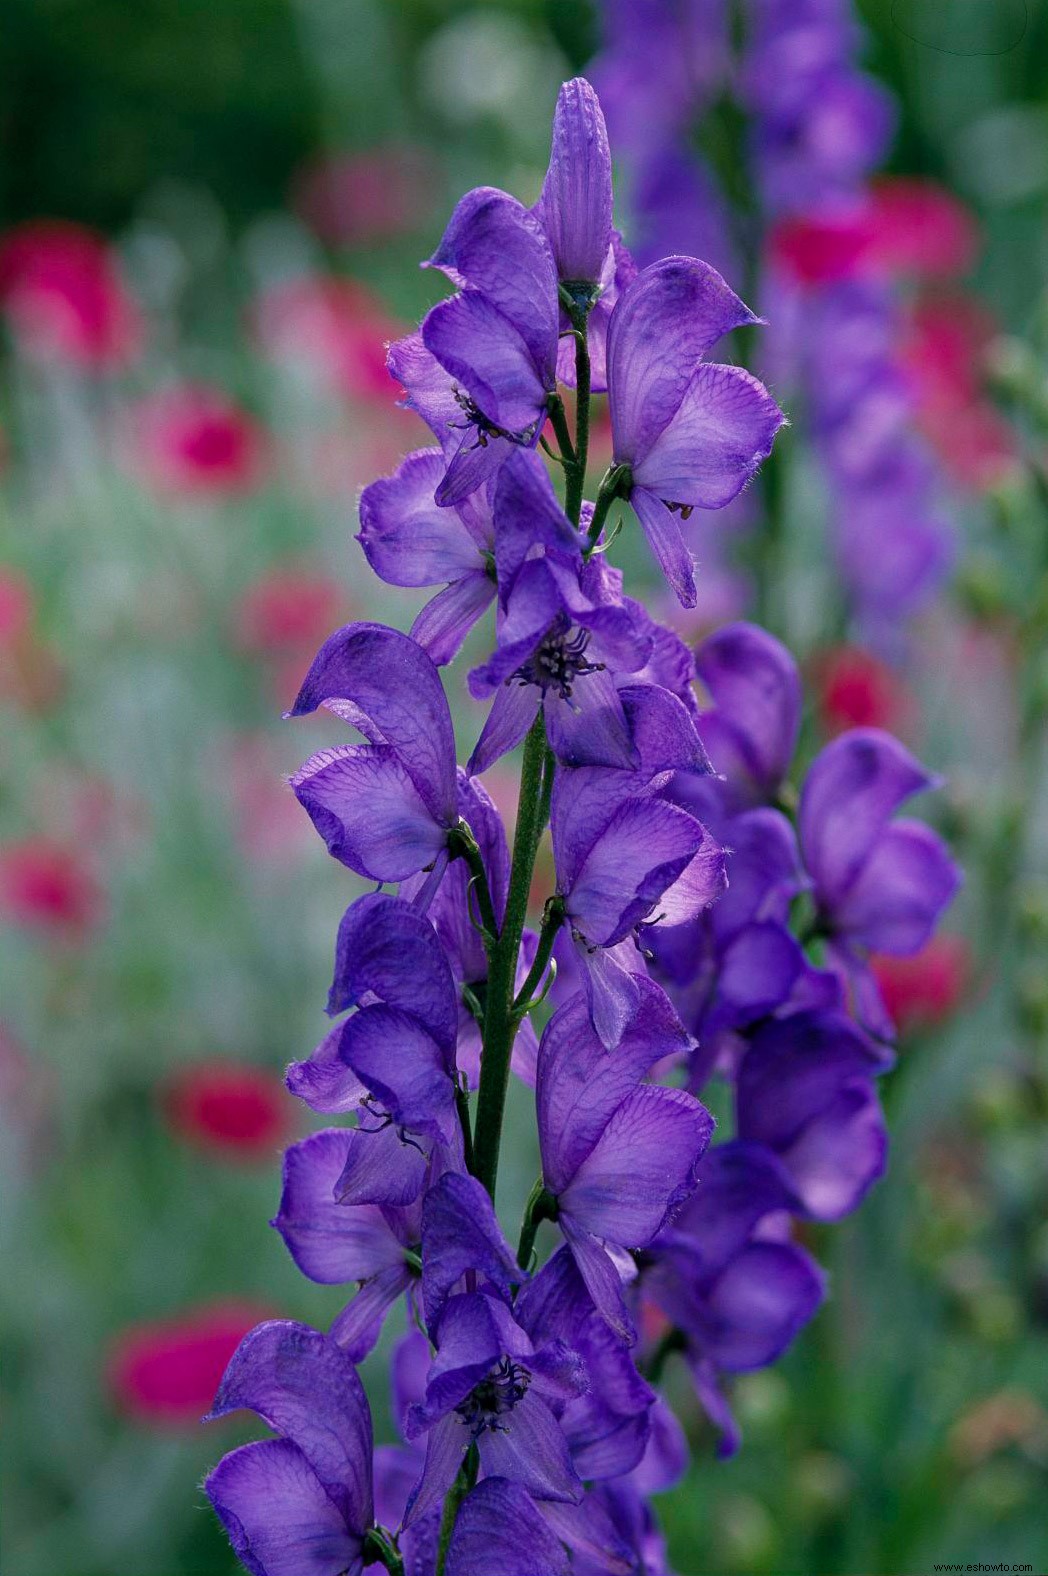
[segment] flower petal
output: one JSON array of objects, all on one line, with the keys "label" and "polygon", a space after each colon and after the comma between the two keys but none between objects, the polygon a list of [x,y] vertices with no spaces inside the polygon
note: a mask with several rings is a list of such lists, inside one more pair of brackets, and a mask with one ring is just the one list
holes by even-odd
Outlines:
[{"label": "flower petal", "polygon": [[629,769],[638,764],[638,756],[632,742],[624,709],[612,675],[605,670],[579,676],[574,683],[570,700],[563,699],[551,689],[546,693],[543,706],[548,741],[559,761],[570,767],[589,765]]},{"label": "flower petal", "polygon": [[[728,774],[751,798],[772,798],[789,771],[799,734],[802,699],[799,673],[793,657],[779,641],[758,626],[738,622],[721,629],[701,643],[696,652],[696,671],[718,710],[702,715],[699,725],[716,768]],[[730,734],[729,747],[722,755],[706,730],[714,719]]]},{"label": "flower petal", "polygon": [[707,835],[699,822],[679,808],[657,799],[636,797],[619,807],[586,855],[568,892],[564,892],[568,917],[591,945],[610,946],[625,938],[636,925],[648,916],[662,895],[683,872],[700,849]]},{"label": "flower petal", "polygon": [[476,1486],[461,1505],[448,1549],[447,1576],[488,1576],[496,1570],[500,1576],[569,1576],[570,1564],[562,1544],[546,1525],[520,1484],[492,1475]]},{"label": "flower petal", "polygon": [[655,493],[658,498],[704,509],[721,509],[735,498],[770,453],[774,437],[786,418],[761,382],[740,367],[703,363],[693,376],[675,413],[652,443],[642,461],[633,467],[634,484]]},{"label": "flower petal", "polygon": [[487,718],[467,766],[470,776],[477,776],[486,771],[505,754],[521,743],[535,720],[540,700],[540,694],[536,687],[507,681],[497,689]]},{"label": "flower petal", "polygon": [[522,441],[536,435],[553,381],[536,364],[526,336],[484,295],[469,289],[434,306],[424,320],[422,332],[425,345],[458,384],[465,390],[488,423]]},{"label": "flower petal", "polygon": [[738,1253],[712,1287],[707,1301],[701,1343],[704,1351],[721,1368],[731,1371],[748,1371],[772,1364],[784,1352],[801,1328],[813,1317],[825,1293],[825,1278],[810,1256],[792,1243],[759,1241],[750,1243]]},{"label": "flower petal", "polygon": [[360,1363],[373,1349],[379,1338],[387,1313],[411,1285],[414,1278],[412,1268],[402,1262],[382,1270],[368,1280],[332,1323],[328,1334],[344,1350],[354,1363]]},{"label": "flower petal", "polygon": [[434,817],[445,826],[455,823],[455,744],[450,712],[436,666],[411,637],[376,623],[358,623],[346,626],[331,636],[316,656],[290,714],[299,717],[325,704],[361,730],[372,744],[386,744],[396,753]]},{"label": "flower petal", "polygon": [[596,284],[600,280],[611,240],[612,202],[612,167],[606,127],[597,96],[585,78],[575,78],[561,86],[554,115],[551,155],[537,211],[550,241],[560,280],[568,282]]},{"label": "flower petal", "polygon": [[929,940],[940,916],[957,892],[963,878],[941,837],[923,823],[902,818],[886,828],[835,913],[835,929],[871,950],[903,955],[915,953]]},{"label": "flower petal", "polygon": [[416,617],[411,628],[411,636],[439,667],[451,662],[458,653],[466,637],[495,597],[495,586],[485,569],[477,569],[463,576],[429,601]]},{"label": "flower petal", "polygon": [[432,924],[403,899],[384,893],[370,893],[352,903],[343,916],[337,936],[334,975],[326,1009],[330,1017],[373,998],[410,1012],[450,1057],[453,1051],[458,1021],[457,991],[448,961]]},{"label": "flower petal", "polygon": [[412,875],[434,860],[446,843],[446,829],[436,821],[404,765],[391,748],[362,745],[328,748],[315,753],[290,779],[290,786],[325,842],[330,854],[356,873],[377,881],[396,881]]},{"label": "flower petal", "polygon": [[278,1230],[300,1271],[320,1284],[340,1284],[368,1278],[382,1270],[404,1263],[404,1249],[394,1234],[384,1213],[375,1205],[346,1206],[335,1202],[334,1190],[354,1149],[368,1142],[369,1135],[351,1129],[332,1129],[316,1133],[286,1150],[283,1163],[283,1187],[278,1214],[271,1223]]},{"label": "flower petal", "polygon": [[314,1111],[324,1114],[342,1114],[355,1111],[366,1093],[362,1082],[340,1058],[341,1029],[340,1025],[330,1030],[308,1059],[290,1063],[285,1078],[286,1086],[291,1093],[305,1102]]},{"label": "flower petal", "polygon": [[629,500],[640,522],[655,558],[682,606],[695,607],[697,600],[693,557],[686,545],[679,523],[679,516],[668,508],[660,497],[640,486],[634,486],[630,493]]},{"label": "flower petal", "polygon": [[300,1450],[286,1439],[275,1439],[248,1444],[226,1455],[206,1479],[204,1487],[240,1561],[253,1576],[358,1576],[363,1569],[361,1557],[362,1538],[349,1531],[341,1514],[326,1493]]},{"label": "flower petal", "polygon": [[583,1486],[572,1464],[566,1438],[549,1407],[532,1387],[516,1404],[506,1418],[503,1427],[482,1433],[478,1441],[481,1462],[487,1475],[506,1478],[518,1484],[536,1498],[575,1502],[582,1498]]},{"label": "flower petal", "polygon": [[340,1053],[399,1127],[450,1143],[455,1122],[454,1091],[445,1054],[413,1015],[399,1009],[378,1005],[365,1007],[349,1018],[343,1028]]},{"label": "flower petal", "polygon": [[373,482],[362,491],[359,507],[361,529],[358,538],[373,571],[388,584],[418,587],[455,581],[481,566],[480,550],[456,510],[439,507],[433,497],[447,467],[440,449],[423,449],[407,455],[393,475]]},{"label": "flower petal", "polygon": [[275,1430],[295,1444],[351,1530],[362,1536],[372,1522],[372,1427],[369,1406],[354,1365],[335,1343],[317,1331],[291,1321],[270,1321],[258,1326],[245,1337],[229,1364],[207,1421],[244,1408],[255,1411]]},{"label": "flower petal", "polygon": [[432,1328],[456,1282],[468,1271],[483,1275],[508,1297],[512,1285],[524,1278],[515,1257],[500,1228],[489,1194],[473,1177],[446,1172],[425,1196],[422,1215],[422,1297],[427,1324]]},{"label": "flower petal", "polygon": [[612,316],[607,340],[607,364],[615,461],[639,465],[680,404],[702,356],[724,334],[737,327],[759,321],[711,266],[691,257],[667,257],[643,270],[623,293]]},{"label": "flower petal", "polygon": [[798,822],[804,862],[815,881],[819,901],[831,913],[841,904],[895,810],[909,796],[936,785],[936,781],[894,737],[875,729],[855,729],[839,736],[822,750],[810,768],[801,793]]}]

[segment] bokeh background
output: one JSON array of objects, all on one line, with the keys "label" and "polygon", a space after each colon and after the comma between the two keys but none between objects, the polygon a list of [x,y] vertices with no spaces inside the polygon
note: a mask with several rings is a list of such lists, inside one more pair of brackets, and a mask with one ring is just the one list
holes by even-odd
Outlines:
[{"label": "bokeh background", "polygon": [[[267,1220],[277,1206],[280,1146],[303,1128],[280,1073],[319,1039],[332,935],[353,880],[327,857],[282,781],[323,735],[280,719],[319,640],[354,615],[406,624],[417,603],[369,577],[354,536],[356,491],[426,438],[386,377],[383,347],[442,292],[419,267],[463,188],[486,183],[537,196],[557,86],[601,47],[601,8],[579,0],[5,0],[0,38],[0,316],[0,924],[6,1450],[5,1569],[12,1576],[222,1576],[234,1563],[197,1486],[238,1428],[197,1424],[242,1330],[273,1312],[325,1325],[342,1299],[299,1278]],[[679,1572],[904,1573],[950,1559],[1048,1566],[1048,809],[1043,768],[1048,697],[1048,4],[1043,0],[862,0],[865,66],[896,94],[900,117],[886,172],[933,182],[956,242],[899,281],[899,358],[912,380],[915,423],[936,455],[956,546],[953,574],[896,641],[876,641],[848,623],[824,545],[824,507],[796,417],[782,537],[760,609],[801,658],[809,688],[808,746],[854,721],[889,725],[949,780],[936,812],[967,870],[966,890],[929,954],[882,966],[882,984],[903,1031],[899,1068],[885,1082],[895,1164],[855,1219],[812,1236],[832,1275],[833,1297],[782,1365],[736,1384],[744,1451],[720,1464],[692,1400],[679,1396],[697,1447],[689,1477],[660,1504]],[[689,634],[754,610],[754,520],[715,545],[715,522],[697,522],[710,573]],[[524,1192],[534,1171],[521,1119],[507,1186]],[[657,596],[647,561],[622,539],[631,570]],[[381,1352],[370,1385],[383,1427]],[[478,725],[463,701],[463,738]]]}]

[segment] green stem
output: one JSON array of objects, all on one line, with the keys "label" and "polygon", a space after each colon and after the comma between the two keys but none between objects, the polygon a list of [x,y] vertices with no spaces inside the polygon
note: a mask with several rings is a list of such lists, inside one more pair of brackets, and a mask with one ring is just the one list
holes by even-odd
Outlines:
[{"label": "green stem", "polygon": [[561,451],[561,455],[567,467],[575,465],[575,451],[571,436],[563,403],[559,396],[551,398],[549,409],[549,417]]},{"label": "green stem", "polygon": [[472,1443],[469,1447],[461,1468],[445,1500],[440,1528],[435,1576],[444,1576],[448,1550],[461,1502],[476,1484],[479,1467],[479,1457],[476,1444]]},{"label": "green stem", "polygon": [[588,311],[574,306],[570,312],[575,347],[576,397],[576,426],[573,459],[566,468],[565,511],[575,528],[579,525],[584,492],[588,457],[591,384],[591,370],[587,331]]},{"label": "green stem", "polygon": [[590,556],[596,547],[611,506],[616,500],[624,495],[629,485],[629,467],[622,465],[610,467],[602,480],[595,504],[593,516],[588,531],[588,543],[585,556]]},{"label": "green stem", "polygon": [[543,714],[540,710],[525,740],[517,821],[504,922],[491,952],[485,1002],[481,1071],[474,1137],[475,1174],[494,1199],[511,1052],[519,1020],[514,1008],[516,965],[525,922],[529,892],[541,828],[539,818],[543,773],[547,752]]},{"label": "green stem", "polygon": [[557,1200],[548,1192],[541,1176],[534,1185],[525,1207],[521,1228],[517,1256],[518,1266],[526,1271],[529,1266],[539,1225],[544,1220],[555,1220],[557,1216]]},{"label": "green stem", "polygon": [[369,1531],[365,1538],[362,1553],[365,1564],[381,1563],[392,1576],[404,1576],[404,1567],[403,1558],[385,1530],[376,1526]]},{"label": "green stem", "polygon": [[463,821],[449,836],[449,850],[452,858],[464,858],[472,876],[471,884],[476,893],[481,921],[485,935],[486,948],[497,937],[499,929],[482,854],[468,824]]},{"label": "green stem", "polygon": [[539,986],[549,963],[556,937],[564,918],[564,902],[558,895],[547,901],[535,958],[530,970],[514,1001],[514,1009],[520,1016],[524,1015],[535,991]]},{"label": "green stem", "polygon": [[475,1162],[470,1118],[468,1090],[460,1084],[456,1089],[456,1107],[463,1139],[463,1151],[467,1171],[473,1175]]}]

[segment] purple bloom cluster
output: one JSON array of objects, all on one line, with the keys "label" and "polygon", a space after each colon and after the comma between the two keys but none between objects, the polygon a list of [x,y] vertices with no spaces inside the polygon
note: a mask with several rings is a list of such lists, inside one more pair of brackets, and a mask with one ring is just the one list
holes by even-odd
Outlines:
[{"label": "purple bloom cluster", "polygon": [[[611,222],[611,160],[598,101],[581,79],[562,88],[543,197],[531,212],[502,191],[476,190],[461,201],[434,259],[456,289],[389,358],[436,440],[361,497],[361,543],[376,573],[394,584],[441,587],[407,635],[371,622],[339,629],[318,652],[291,713],[330,712],[361,738],[317,752],[290,782],[334,858],[378,887],[350,904],[338,929],[327,1034],[311,1056],[288,1069],[288,1086],[317,1113],[347,1119],[289,1148],[275,1227],[307,1278],[353,1289],[327,1334],[287,1321],[259,1325],[232,1358],[211,1416],[252,1408],[277,1435],[227,1454],[205,1485],[241,1561],[256,1576],[344,1576],[376,1563],[404,1576],[596,1576],[668,1569],[648,1500],[684,1470],[685,1441],[654,1386],[670,1350],[685,1354],[702,1402],[730,1441],[734,1432],[720,1376],[773,1361],[821,1301],[822,1276],[791,1235],[793,1219],[835,1219],[854,1206],[884,1165],[884,1135],[873,1083],[888,1061],[865,949],[918,947],[957,884],[946,850],[925,826],[892,818],[899,803],[931,781],[896,742],[874,732],[844,736],[811,766],[794,826],[782,808],[798,724],[799,680],[786,652],[759,630],[739,625],[691,652],[629,596],[607,559],[604,526],[613,501],[627,501],[680,599],[695,596],[679,515],[728,503],[768,452],[782,413],[749,373],[704,359],[719,336],[754,318],[707,263],[673,256],[636,272]],[[504,1102],[511,1071],[534,1088],[541,1169],[512,1248],[494,1208]],[[489,713],[463,770],[440,672],[490,603],[494,641],[468,682]],[[393,1407],[402,1442],[374,1448],[369,1406],[356,1371],[398,1304],[408,1321],[392,1355]],[[592,504],[583,501],[590,389],[609,393],[615,455]],[[477,774],[523,741],[520,801],[512,847]],[[714,1070],[736,1090],[735,1137],[710,1148],[714,1122],[698,1094]],[[548,824],[557,881],[536,932],[525,924],[536,851]],[[550,427],[566,482],[563,506],[536,449]],[[560,393],[570,348],[577,414],[573,434]],[[799,902],[809,905],[806,933],[790,927]]]},{"label": "purple bloom cluster", "polygon": [[[595,66],[616,134],[629,162],[635,222],[646,242],[664,250],[687,245],[734,271],[726,200],[694,145],[694,130],[719,99],[722,137],[729,134],[742,110],[749,136],[734,156],[753,176],[738,205],[745,211],[755,190],[760,213],[738,211],[735,225],[750,251],[782,221],[855,221],[869,178],[885,155],[894,126],[894,108],[885,90],[855,64],[863,41],[849,0],[747,0],[742,55],[733,59],[725,0],[604,0],[605,47]],[[801,397],[825,476],[838,574],[850,607],[866,635],[890,646],[902,622],[927,603],[952,566],[954,539],[941,505],[938,469],[912,432],[911,399],[898,363],[899,309],[892,287],[878,280],[835,277],[798,281],[770,255],[761,295],[773,329],[767,361],[778,383]]]}]

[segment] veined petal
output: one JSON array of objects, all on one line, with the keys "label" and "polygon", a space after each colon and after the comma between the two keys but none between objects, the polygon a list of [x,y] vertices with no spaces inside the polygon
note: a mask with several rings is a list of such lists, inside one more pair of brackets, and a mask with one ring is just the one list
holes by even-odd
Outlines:
[{"label": "veined petal", "polygon": [[807,1253],[790,1242],[752,1241],[734,1258],[711,1288],[706,1305],[701,1347],[720,1368],[730,1371],[746,1371],[770,1365],[785,1351],[803,1325],[813,1317],[826,1292],[823,1274]]},{"label": "veined petal", "polygon": [[430,448],[408,454],[392,476],[372,482],[361,494],[359,508],[361,529],[358,538],[373,571],[388,584],[417,587],[454,581],[482,565],[478,547],[456,510],[439,507],[433,497],[447,467],[441,450]]},{"label": "veined petal", "polygon": [[544,417],[547,397],[553,386],[553,373],[547,374],[535,361],[528,342],[515,325],[498,310],[487,297],[475,290],[467,290],[435,305],[424,320],[422,331],[425,345],[460,386],[466,391],[489,424],[521,441],[537,432],[536,424]]},{"label": "veined petal", "polygon": [[354,1148],[368,1141],[369,1135],[348,1128],[320,1131],[286,1150],[283,1163],[283,1187],[279,1210],[271,1224],[278,1230],[298,1267],[309,1278],[321,1284],[340,1284],[366,1279],[405,1260],[403,1245],[398,1241],[381,1209],[376,1205],[347,1206],[335,1202],[334,1191]]},{"label": "veined petal", "polygon": [[562,509],[545,466],[534,452],[517,449],[506,461],[499,473],[494,495],[495,547],[500,597],[505,602],[526,559],[535,557],[539,548],[558,554],[581,569],[581,541]]},{"label": "veined petal", "polygon": [[471,190],[458,203],[439,246],[429,264],[447,272],[455,284],[472,287],[509,321],[526,344],[536,366],[551,376],[554,372],[559,318],[556,268],[550,246],[541,224],[513,196],[491,187]]},{"label": "veined petal", "polygon": [[551,156],[537,211],[549,238],[561,281],[596,284],[601,278],[611,240],[612,202],[612,167],[606,127],[597,96],[586,79],[576,78],[561,86],[554,115]]},{"label": "veined petal", "polygon": [[439,1510],[458,1473],[470,1441],[468,1433],[458,1415],[450,1413],[437,1421],[427,1434],[425,1460],[422,1475],[409,1497],[403,1524],[405,1529],[417,1525],[422,1519],[435,1510]]},{"label": "veined petal", "polygon": [[655,558],[682,606],[695,607],[697,599],[693,557],[686,545],[677,516],[658,495],[640,486],[633,486],[629,500],[640,522]]},{"label": "veined petal", "polygon": [[690,921],[710,907],[726,890],[728,886],[725,851],[704,828],[703,840],[698,851],[671,885],[666,888],[658,902],[657,923],[672,926]]},{"label": "veined petal", "polygon": [[479,435],[477,427],[464,421],[462,407],[458,406],[457,430],[451,433],[447,449],[448,468],[437,489],[435,498],[438,505],[464,510],[471,504],[485,484],[489,486],[501,466],[517,446],[510,438],[489,433]]},{"label": "veined petal", "polygon": [[388,1124],[372,1131],[362,1128],[354,1130],[352,1143],[347,1144],[343,1171],[334,1184],[333,1192],[336,1203],[343,1208],[364,1204],[376,1204],[396,1208],[412,1206],[422,1192],[427,1168],[427,1159],[416,1144],[405,1141],[393,1125]]},{"label": "veined petal", "polygon": [[448,703],[435,664],[410,637],[377,623],[359,623],[346,626],[331,636],[316,656],[290,714],[298,717],[325,705],[353,724],[374,745],[387,745],[399,758],[434,817],[445,826],[455,823],[455,741]]},{"label": "veined petal", "polygon": [[801,794],[798,822],[804,862],[815,880],[819,901],[832,912],[843,900],[894,812],[910,796],[938,783],[895,738],[877,729],[853,729],[825,746],[809,769]]},{"label": "veined petal", "polygon": [[388,746],[363,745],[328,748],[315,753],[288,781],[332,855],[360,875],[379,881],[396,881],[414,874],[435,859],[447,842],[446,828],[437,822],[398,755]]},{"label": "veined petal", "polygon": [[330,1337],[344,1350],[354,1363],[360,1363],[373,1349],[380,1335],[387,1313],[410,1286],[414,1278],[413,1270],[403,1261],[378,1272],[366,1282],[333,1322],[330,1329]]},{"label": "veined petal", "polygon": [[327,1004],[327,1013],[332,1016],[375,997],[392,1007],[403,1008],[419,1021],[450,1058],[453,1052],[458,1018],[457,991],[449,964],[432,924],[403,899],[384,893],[369,893],[349,906],[341,921],[337,937],[334,976]]},{"label": "veined petal", "polygon": [[208,1421],[246,1407],[254,1411],[297,1447],[350,1530],[362,1536],[372,1521],[372,1425],[367,1399],[353,1363],[331,1339],[306,1326],[289,1321],[270,1321],[256,1327],[245,1337],[228,1365]]},{"label": "veined petal", "polygon": [[568,917],[591,945],[610,946],[627,937],[632,929],[650,914],[653,907],[698,853],[707,835],[699,822],[680,809],[656,798],[636,797],[619,807],[586,855],[570,888],[565,894]]},{"label": "veined petal", "polygon": [[415,411],[430,428],[448,458],[449,447],[455,449],[460,439],[457,424],[462,420],[462,409],[456,398],[453,379],[425,346],[420,332],[416,332],[390,344],[387,356],[387,366],[392,376],[405,390],[407,406]]},{"label": "veined petal", "polygon": [[274,1439],[248,1444],[227,1454],[204,1482],[205,1489],[237,1555],[252,1576],[358,1576],[362,1569],[362,1536],[350,1531],[334,1502],[328,1496],[300,1450],[287,1439]]},{"label": "veined petal", "polygon": [[623,705],[612,675],[605,670],[579,676],[572,687],[571,700],[564,699],[551,689],[546,693],[543,704],[548,741],[559,761],[570,767],[591,766],[615,767],[628,770],[639,764],[638,754],[633,745]]},{"label": "veined petal", "polygon": [[575,1502],[582,1498],[583,1486],[572,1464],[566,1438],[549,1407],[533,1387],[515,1405],[501,1428],[484,1432],[478,1441],[481,1462],[487,1475],[504,1477],[518,1484],[536,1498]]},{"label": "veined petal", "polygon": [[614,1262],[597,1239],[567,1216],[560,1223],[575,1264],[598,1314],[624,1345],[632,1346],[637,1340],[636,1332],[622,1293],[622,1281]]},{"label": "veined petal", "polygon": [[476,569],[458,579],[429,601],[417,616],[411,628],[411,635],[439,667],[451,662],[458,653],[467,635],[496,596],[496,587],[485,569]]},{"label": "veined petal", "polygon": [[706,1108],[684,1091],[644,1085],[630,1093],[613,1114],[597,1142],[559,1198],[561,1211],[586,1231],[626,1248],[646,1247],[672,1213],[695,1189],[699,1163],[708,1145],[715,1123]]},{"label": "veined petal", "polygon": [[548,1528],[521,1484],[496,1476],[488,1476],[471,1491],[460,1508],[448,1549],[447,1576],[487,1576],[496,1571],[502,1576],[569,1576],[570,1563],[561,1542]]},{"label": "veined petal", "polygon": [[639,465],[680,404],[703,355],[724,334],[737,327],[759,321],[711,266],[692,257],[667,257],[643,270],[624,291],[613,313],[608,331],[607,364],[615,461]]},{"label": "veined petal", "polygon": [[786,418],[764,386],[746,370],[732,366],[703,363],[694,374],[675,413],[633,469],[634,483],[666,500],[707,509],[723,508],[740,492],[770,452],[774,437]]},{"label": "veined petal", "polygon": [[324,1114],[343,1114],[356,1110],[366,1092],[360,1080],[340,1058],[341,1024],[328,1032],[309,1058],[290,1064],[285,1075],[286,1086],[291,1093],[305,1102],[314,1111]]},{"label": "veined petal", "polygon": [[835,927],[852,941],[877,951],[905,955],[917,952],[931,936],[939,918],[960,887],[962,875],[942,839],[928,825],[901,818],[886,828],[834,914]]},{"label": "veined petal", "polygon": [[423,1205],[422,1226],[422,1297],[427,1324],[432,1327],[457,1281],[469,1270],[484,1276],[508,1296],[512,1285],[523,1279],[514,1254],[503,1236],[488,1192],[472,1177],[446,1172],[426,1194]]},{"label": "veined petal", "polygon": [[592,1023],[602,1043],[607,1049],[618,1043],[637,1008],[640,997],[640,981],[645,976],[626,967],[621,956],[625,947],[591,947],[576,938],[575,953],[581,968],[583,983]]},{"label": "veined petal", "polygon": [[340,1053],[391,1117],[396,1126],[450,1142],[454,1120],[454,1091],[446,1056],[411,1013],[384,1006],[368,1006],[350,1017],[343,1028]]}]

